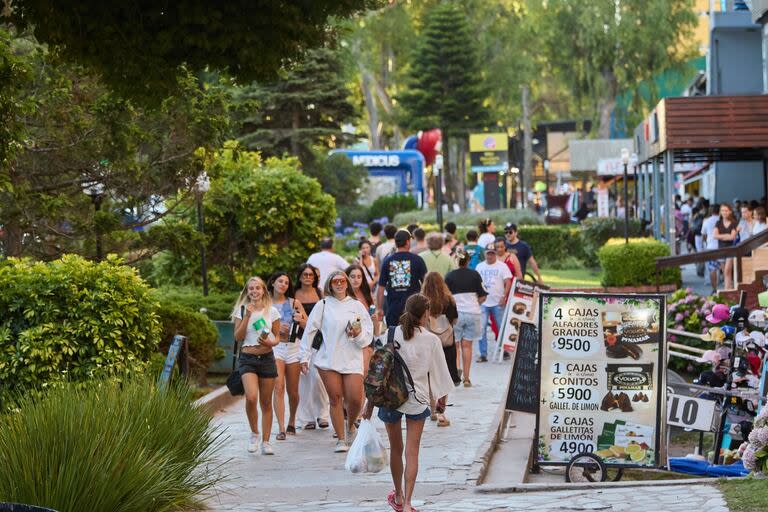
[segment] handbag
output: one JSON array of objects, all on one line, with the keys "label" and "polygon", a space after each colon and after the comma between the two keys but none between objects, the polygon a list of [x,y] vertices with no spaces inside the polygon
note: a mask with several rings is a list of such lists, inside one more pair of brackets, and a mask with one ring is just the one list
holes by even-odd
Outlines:
[{"label": "handbag", "polygon": [[[227,378],[226,385],[232,395],[235,396],[244,395],[244,388],[239,370],[236,367],[236,362],[239,355],[238,352],[238,344],[237,340],[234,339],[233,348],[232,371]],[[241,308],[241,314],[240,319],[244,318],[245,307],[244,304]]]},{"label": "handbag", "polygon": [[325,307],[325,299],[322,300],[323,305],[323,309],[321,315],[320,325],[318,330],[313,339],[312,345],[312,349],[319,350],[323,342],[323,338],[321,330],[322,330],[322,325]]},{"label": "handbag", "polygon": [[442,314],[436,317],[431,315],[429,317],[429,321],[428,330],[439,337],[443,347],[450,347],[455,343],[454,336],[453,327],[445,314]]}]

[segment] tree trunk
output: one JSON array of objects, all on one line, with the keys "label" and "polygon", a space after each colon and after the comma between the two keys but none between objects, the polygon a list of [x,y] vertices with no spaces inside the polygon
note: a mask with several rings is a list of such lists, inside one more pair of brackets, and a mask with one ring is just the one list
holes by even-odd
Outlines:
[{"label": "tree trunk", "polygon": [[445,167],[444,182],[446,191],[444,204],[446,204],[449,212],[453,212],[453,204],[457,202],[457,196],[458,188],[457,177],[458,173],[457,169],[458,163],[457,149],[458,139],[454,137],[448,138],[443,133],[443,141],[447,148],[447,151],[444,151],[445,159]]},{"label": "tree trunk", "polygon": [[523,140],[524,157],[522,173],[523,181],[523,186],[521,189],[521,204],[524,209],[527,205],[527,196],[526,189],[531,187],[533,178],[532,165],[533,152],[532,149],[532,130],[530,117],[529,98],[529,90],[528,86],[523,86],[522,94],[523,128],[524,142]]},{"label": "tree trunk", "polygon": [[466,137],[460,140],[458,155],[458,177],[457,175],[458,204],[461,211],[466,211],[466,163],[467,141]]},{"label": "tree trunk", "polygon": [[618,88],[616,76],[612,71],[609,70],[602,73],[606,88],[606,92],[598,102],[599,125],[598,136],[600,138],[606,139],[610,138],[611,126],[611,121],[616,105],[617,88]]},{"label": "tree trunk", "polygon": [[372,78],[369,72],[365,69],[359,60],[359,68],[361,76],[361,87],[368,116],[369,139],[369,145],[371,149],[381,149],[381,139],[379,135],[379,127],[378,108],[372,90]]},{"label": "tree trunk", "polygon": [[300,127],[300,111],[296,107],[292,113],[292,123],[291,121],[292,130],[290,138],[291,150],[291,154],[296,157],[300,157],[299,136],[298,132]]}]

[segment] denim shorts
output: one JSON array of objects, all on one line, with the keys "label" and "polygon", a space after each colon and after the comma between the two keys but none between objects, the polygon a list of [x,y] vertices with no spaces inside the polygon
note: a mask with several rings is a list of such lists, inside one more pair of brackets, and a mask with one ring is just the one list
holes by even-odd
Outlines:
[{"label": "denim shorts", "polygon": [[[392,410],[380,407],[378,408],[378,416],[381,421],[388,424],[395,424],[400,422],[404,414],[396,410]],[[431,412],[428,406],[423,412],[415,415],[409,414],[405,414],[406,420],[419,421],[424,420],[430,416]]]},{"label": "denim shorts", "polygon": [[482,335],[482,315],[479,313],[475,314],[471,313],[459,312],[457,321],[454,327],[454,335],[456,340],[458,341],[463,339],[472,341],[476,341],[480,339]]},{"label": "denim shorts", "polygon": [[270,352],[262,355],[256,355],[245,353],[241,353],[239,357],[239,364],[238,368],[241,375],[248,373],[254,373],[261,378],[276,378],[278,375],[274,353]]}]

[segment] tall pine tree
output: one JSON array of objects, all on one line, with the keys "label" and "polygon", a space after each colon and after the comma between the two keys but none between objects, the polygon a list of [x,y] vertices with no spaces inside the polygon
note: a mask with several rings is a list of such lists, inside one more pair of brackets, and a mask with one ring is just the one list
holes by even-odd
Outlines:
[{"label": "tall pine tree", "polygon": [[287,153],[299,158],[304,166],[313,165],[315,156],[313,148],[317,147],[334,148],[351,136],[342,132],[342,124],[354,120],[355,108],[350,102],[343,64],[338,52],[327,48],[320,48],[308,52],[304,61],[283,75],[280,80],[267,84],[255,83],[236,92],[235,97],[240,104],[243,115],[239,138],[240,142],[250,150],[258,150],[269,156],[281,156]]},{"label": "tall pine tree", "polygon": [[424,11],[425,18],[409,76],[407,89],[399,98],[403,113],[401,121],[404,126],[414,130],[441,128],[443,135],[443,153],[446,158],[445,173],[447,202],[451,204],[455,202],[462,204],[460,180],[465,179],[457,171],[455,163],[448,161],[450,139],[465,139],[470,131],[480,130],[490,123],[490,114],[484,105],[487,95],[481,72],[480,55],[476,40],[471,33],[466,14],[452,1],[444,1],[433,9]]}]

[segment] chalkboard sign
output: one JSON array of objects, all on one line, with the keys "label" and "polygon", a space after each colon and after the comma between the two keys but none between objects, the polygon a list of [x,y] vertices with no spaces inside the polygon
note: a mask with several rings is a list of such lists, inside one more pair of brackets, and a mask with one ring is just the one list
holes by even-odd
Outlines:
[{"label": "chalkboard sign", "polygon": [[537,366],[538,336],[536,326],[528,323],[521,323],[519,332],[515,358],[510,381],[505,409],[531,413],[536,413],[538,409],[539,375]]},{"label": "chalkboard sign", "polygon": [[182,375],[186,376],[188,372],[187,349],[187,339],[185,336],[175,335],[169,349],[165,362],[163,370],[158,381],[158,386],[161,388],[166,387],[170,380],[172,371],[178,356],[181,355],[180,368]]}]

